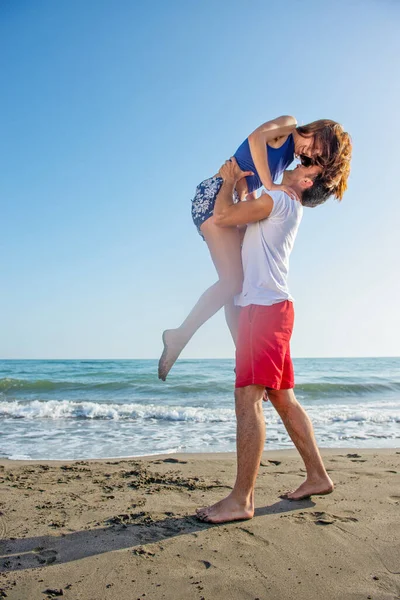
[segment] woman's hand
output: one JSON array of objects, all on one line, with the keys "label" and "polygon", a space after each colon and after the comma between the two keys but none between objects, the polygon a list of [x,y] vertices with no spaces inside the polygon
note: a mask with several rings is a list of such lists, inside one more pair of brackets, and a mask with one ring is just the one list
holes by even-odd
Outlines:
[{"label": "woman's hand", "polygon": [[288,194],[293,200],[300,201],[300,199],[298,195],[294,189],[289,186],[280,184],[274,184],[274,182],[270,188],[270,191],[275,191],[279,190],[284,192]]},{"label": "woman's hand", "polygon": [[244,177],[254,175],[254,173],[250,171],[242,171],[239,166],[235,158],[233,157],[226,161],[219,171],[219,174],[223,180],[234,185],[235,185],[238,180]]}]

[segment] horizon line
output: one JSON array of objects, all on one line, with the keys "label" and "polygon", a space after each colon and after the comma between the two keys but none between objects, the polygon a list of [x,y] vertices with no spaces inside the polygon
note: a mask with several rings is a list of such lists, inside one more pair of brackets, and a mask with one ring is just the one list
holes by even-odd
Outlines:
[{"label": "horizon line", "polygon": [[[151,358],[133,358],[129,357],[111,358],[91,358],[87,357],[85,358],[0,358],[0,361],[27,361],[31,360],[54,361],[107,361],[138,360],[159,360],[159,357]],[[372,356],[323,356],[291,357],[295,360],[333,359],[341,359],[386,358],[386,359],[393,358],[400,358],[400,355],[382,355]],[[199,358],[195,357],[179,358],[176,362],[193,361],[220,360],[235,360],[235,357],[203,357]]]}]

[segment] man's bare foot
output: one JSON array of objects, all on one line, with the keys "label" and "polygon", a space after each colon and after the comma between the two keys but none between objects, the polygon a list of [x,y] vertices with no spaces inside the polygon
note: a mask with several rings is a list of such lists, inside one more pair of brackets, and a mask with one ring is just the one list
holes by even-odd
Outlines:
[{"label": "man's bare foot", "polygon": [[290,491],[280,496],[281,498],[290,500],[295,501],[299,500],[306,499],[313,495],[326,495],[332,493],[334,489],[334,485],[331,479],[327,476],[328,477],[313,481],[306,479],[295,491]]},{"label": "man's bare foot", "polygon": [[253,518],[254,514],[254,506],[249,504],[245,505],[239,503],[231,494],[224,499],[211,506],[199,509],[196,510],[197,517],[203,521],[211,523],[221,523],[240,520],[247,520]]},{"label": "man's bare foot", "polygon": [[170,370],[176,361],[187,342],[182,336],[178,329],[172,329],[163,331],[162,339],[164,346],[163,352],[159,361],[158,368],[158,376],[164,382]]}]

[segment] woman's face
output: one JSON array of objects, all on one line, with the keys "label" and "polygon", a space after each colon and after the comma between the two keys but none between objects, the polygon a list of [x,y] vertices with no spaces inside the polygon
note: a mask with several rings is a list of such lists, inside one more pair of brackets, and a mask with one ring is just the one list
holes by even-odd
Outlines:
[{"label": "woman's face", "polygon": [[295,154],[298,156],[302,155],[311,158],[315,158],[322,155],[322,149],[318,145],[314,146],[314,136],[310,135],[305,137],[297,133],[295,140]]}]

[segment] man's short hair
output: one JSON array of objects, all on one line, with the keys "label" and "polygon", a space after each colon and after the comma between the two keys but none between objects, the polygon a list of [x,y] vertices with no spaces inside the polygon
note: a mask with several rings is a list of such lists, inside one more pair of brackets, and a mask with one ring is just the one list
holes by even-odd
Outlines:
[{"label": "man's short hair", "polygon": [[314,181],[312,186],[303,191],[302,195],[301,200],[302,205],[306,207],[315,207],[319,205],[324,203],[332,194],[331,190],[327,187],[321,175],[319,175]]}]

